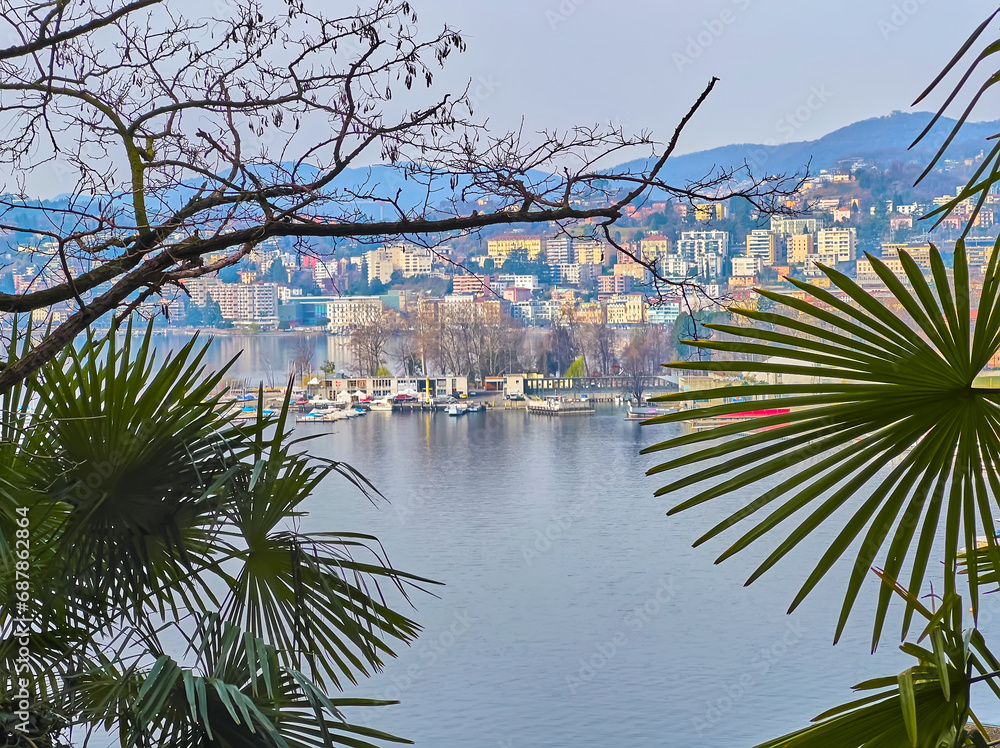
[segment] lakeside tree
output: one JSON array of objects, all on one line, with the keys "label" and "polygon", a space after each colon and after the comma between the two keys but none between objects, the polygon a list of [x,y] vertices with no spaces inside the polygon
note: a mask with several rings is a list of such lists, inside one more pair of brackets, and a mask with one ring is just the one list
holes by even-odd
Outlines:
[{"label": "lakeside tree", "polygon": [[389,309],[381,312],[374,312],[362,320],[352,325],[350,335],[350,348],[352,353],[354,370],[359,374],[365,376],[375,376],[380,368],[384,366],[387,345],[400,326],[398,315]]},{"label": "lakeside tree", "polygon": [[[792,278],[795,293],[759,292],[773,303],[769,311],[733,308],[733,314],[752,324],[710,326],[729,339],[687,341],[697,350],[729,354],[729,360],[678,362],[677,368],[756,375],[754,382],[657,398],[667,402],[712,401],[719,404],[653,418],[655,425],[745,412],[747,397],[756,397],[782,412],[758,418],[749,434],[746,423],[730,423],[673,438],[648,448],[645,453],[666,453],[667,460],[648,472],[666,479],[657,496],[684,490],[686,498],[669,511],[673,514],[739,495],[740,509],[719,517],[694,545],[715,541],[728,530],[742,531],[718,557],[718,563],[768,541],[771,548],[747,579],[751,585],[797,549],[819,543],[814,568],[803,570],[801,588],[789,598],[792,614],[841,561],[849,575],[833,640],[838,642],[862,602],[866,581],[874,594],[873,652],[884,638],[890,614],[901,614],[900,648],[913,662],[904,672],[859,683],[853,701],[819,715],[810,726],[764,744],[761,748],[986,748],[997,743],[975,713],[991,695],[1000,699],[1000,661],[979,625],[986,597],[1000,586],[1000,539],[995,515],[1000,507],[1000,390],[976,380],[1000,349],[1000,238],[995,242],[986,265],[970,265],[964,238],[1000,175],[1000,145],[995,146],[957,197],[924,217],[940,221],[969,199],[975,201],[961,239],[957,240],[951,273],[936,246],[930,250],[927,269],[901,251],[902,278],[872,254],[866,256],[889,293],[874,295],[834,268],[819,266],[832,285],[829,291]],[[917,102],[933,91],[972,49],[1000,10],[984,22]],[[975,69],[1000,51],[1000,42],[989,40],[946,100],[944,111],[970,79]],[[969,107],[924,173],[930,173],[970,114]],[[973,101],[1000,82],[1000,73],[991,71]],[[936,116],[917,142],[931,132]]]},{"label": "lakeside tree", "polygon": [[410,342],[405,343],[415,364],[418,351],[420,360],[437,373],[465,375],[474,381],[482,381],[485,377],[520,371],[527,330],[502,314],[499,301],[491,305],[468,303],[446,303],[427,307],[417,318]]},{"label": "lakeside tree", "polygon": [[662,327],[645,324],[636,327],[632,330],[619,355],[621,363],[621,374],[625,382],[625,394],[634,399],[636,403],[641,403],[643,395],[652,385],[654,378],[661,373],[660,367],[663,361],[668,359],[671,351],[667,333]]},{"label": "lakeside tree", "polygon": [[300,382],[308,375],[312,373],[315,354],[315,347],[312,341],[308,337],[304,337],[296,340],[290,351],[291,355],[289,364],[292,375]]},{"label": "lakeside tree", "polygon": [[600,321],[580,325],[579,334],[581,347],[585,353],[590,364],[603,376],[609,376],[616,361],[616,355],[618,347],[618,332],[607,324],[607,311],[606,306],[601,309]]},{"label": "lakeside tree", "polygon": [[[48,3],[22,1],[8,4],[0,16],[12,41],[0,51],[0,118],[10,136],[0,143],[0,156],[13,190],[0,197],[0,230],[32,234],[52,243],[37,259],[61,278],[47,288],[0,296],[0,313],[27,313],[55,305],[67,307],[68,317],[0,371],[0,392],[29,376],[98,319],[111,314],[120,319],[150,297],[177,289],[186,280],[237,265],[263,240],[280,239],[310,253],[309,239],[380,241],[405,239],[435,246],[437,236],[469,233],[488,226],[550,224],[564,227],[590,219],[597,234],[606,235],[628,208],[652,192],[684,200],[722,201],[742,197],[764,213],[785,211],[784,200],[800,183],[796,177],[754,175],[749,167],[716,171],[697,183],[671,184],[662,174],[683,132],[718,82],[713,78],[662,144],[649,133],[628,134],[619,127],[578,126],[526,140],[520,134],[493,133],[476,121],[469,91],[434,92],[435,72],[466,47],[460,32],[447,26],[432,34],[421,33],[414,10],[406,0],[380,0],[344,15],[288,0],[277,9],[254,0],[220,4],[191,17],[159,0],[94,0]],[[47,178],[67,197],[43,203],[36,198]],[[608,159],[625,160],[646,155],[639,169],[607,168]],[[389,167],[355,170],[372,161]],[[401,176],[416,190],[396,188]],[[480,211],[478,199],[489,199],[490,210]]]}]

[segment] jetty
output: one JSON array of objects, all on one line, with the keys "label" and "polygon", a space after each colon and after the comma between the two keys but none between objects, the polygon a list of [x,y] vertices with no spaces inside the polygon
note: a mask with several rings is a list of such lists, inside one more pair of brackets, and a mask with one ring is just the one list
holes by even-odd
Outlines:
[{"label": "jetty", "polygon": [[554,416],[569,415],[587,415],[595,413],[595,405],[587,400],[566,400],[558,398],[550,398],[543,400],[527,400],[526,407],[529,413]]}]

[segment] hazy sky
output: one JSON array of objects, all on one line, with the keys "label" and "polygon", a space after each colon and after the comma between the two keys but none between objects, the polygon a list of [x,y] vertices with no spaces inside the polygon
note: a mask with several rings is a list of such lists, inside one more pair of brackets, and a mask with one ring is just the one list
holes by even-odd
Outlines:
[{"label": "hazy sky", "polygon": [[[445,21],[464,31],[470,50],[450,62],[448,78],[471,78],[480,99],[479,112],[504,129],[517,126],[522,113],[531,128],[614,121],[634,130],[650,127],[661,141],[667,139],[677,121],[714,74],[722,80],[682,143],[682,152],[741,142],[782,142],[813,139],[855,121],[910,108],[910,104],[997,4],[988,0],[840,0],[831,3],[793,0],[709,0],[705,1],[517,0],[471,3],[464,0],[414,0],[425,32]],[[1000,119],[1000,95],[983,104],[976,119]]]}]

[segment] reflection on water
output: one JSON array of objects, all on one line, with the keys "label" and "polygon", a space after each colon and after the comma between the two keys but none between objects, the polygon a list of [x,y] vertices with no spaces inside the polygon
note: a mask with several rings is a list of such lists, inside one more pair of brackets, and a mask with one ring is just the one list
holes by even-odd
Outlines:
[{"label": "reflection on water", "polygon": [[[304,350],[311,352],[313,369],[318,372],[325,361],[332,361],[340,371],[351,368],[351,360],[348,337],[320,333],[308,334],[291,333],[250,335],[203,332],[199,338],[212,341],[207,362],[210,369],[217,369],[236,358],[230,370],[230,376],[248,380],[252,386],[262,382],[267,386],[283,386],[293,368],[292,361]],[[161,351],[174,350],[190,341],[191,336],[172,333],[162,333],[157,336],[157,346]]]},{"label": "reflection on water", "polygon": [[[718,567],[712,561],[736,535],[694,550],[690,543],[744,497],[699,507],[673,519],[664,515],[671,502],[651,496],[660,483],[643,475],[653,461],[638,455],[640,449],[677,431],[678,426],[647,428],[623,420],[620,409],[603,407],[594,416],[550,418],[497,410],[453,419],[442,414],[372,414],[346,422],[300,425],[298,433],[321,435],[308,445],[317,455],[347,461],[371,479],[389,501],[374,506],[343,482],[330,478],[310,501],[304,530],[365,532],[379,536],[395,566],[444,582],[432,595],[416,593],[412,615],[424,626],[423,636],[380,673],[347,694],[398,700],[400,705],[377,710],[355,710],[353,717],[431,748],[648,748],[652,746],[750,746],[806,724],[815,715],[851,698],[850,686],[870,676],[894,674],[907,665],[889,637],[876,658],[869,657],[870,610],[859,609],[839,647],[830,646],[848,569],[841,569],[792,616],[784,615],[789,601],[838,528],[826,528],[750,588],[742,587],[746,576],[769,552],[775,541],[765,540]],[[262,356],[278,369],[298,340],[291,336],[217,337],[209,361],[218,365],[243,348],[236,375],[260,378]],[[314,336],[317,363],[344,356],[344,340]],[[988,635],[1000,629],[996,614],[980,622]]]}]

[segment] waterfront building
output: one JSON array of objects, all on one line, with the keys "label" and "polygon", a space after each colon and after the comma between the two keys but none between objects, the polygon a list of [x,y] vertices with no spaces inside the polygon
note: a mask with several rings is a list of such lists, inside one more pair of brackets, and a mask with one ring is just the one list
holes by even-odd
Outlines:
[{"label": "waterfront building", "polygon": [[196,306],[205,306],[210,299],[219,305],[222,317],[226,320],[238,324],[248,324],[255,323],[264,327],[275,327],[278,322],[278,285],[274,283],[224,283],[216,277],[205,276],[184,281],[184,286],[190,295],[190,303]]},{"label": "waterfront building", "polygon": [[295,298],[283,306],[283,317],[307,326],[322,324],[322,320],[327,320],[326,327],[333,332],[344,332],[359,324],[372,321],[382,315],[384,310],[382,297],[378,296],[314,296]]},{"label": "waterfront building", "polygon": [[459,375],[447,374],[427,377],[334,377],[312,380],[306,385],[307,393],[315,397],[319,397],[329,400],[336,400],[343,392],[353,396],[374,399],[394,398],[396,395],[416,393],[415,397],[435,397],[450,396],[457,397],[469,394],[468,377]]}]

